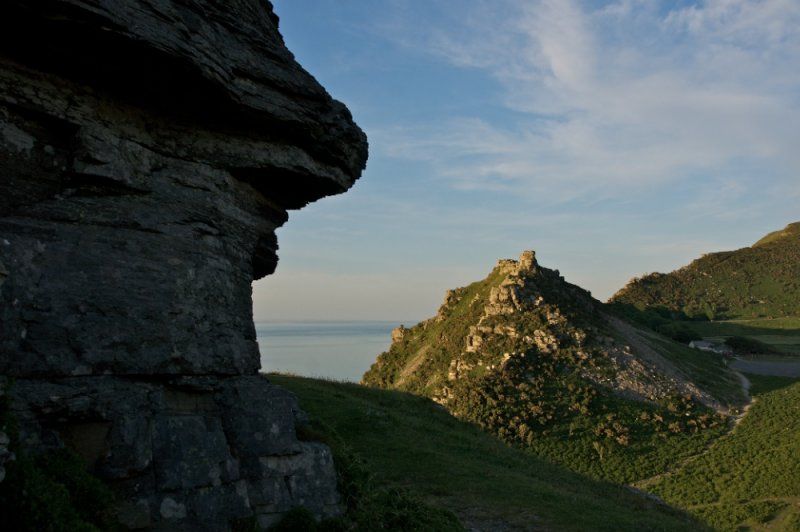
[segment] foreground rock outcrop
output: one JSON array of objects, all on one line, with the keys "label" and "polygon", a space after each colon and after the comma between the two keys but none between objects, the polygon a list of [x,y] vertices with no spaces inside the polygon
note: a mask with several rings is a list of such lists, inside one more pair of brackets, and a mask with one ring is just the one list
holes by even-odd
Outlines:
[{"label": "foreground rock outcrop", "polygon": [[275,229],[287,221],[287,211],[349,188],[362,172],[367,156],[366,138],[343,107],[297,64],[283,43],[270,3],[262,0],[209,0],[145,2],[140,0],[38,1],[11,0],[0,6],[0,372],[15,379],[11,392],[25,445],[32,451],[70,445],[123,496],[120,517],[127,526],[172,529],[225,529],[230,521],[255,515],[263,527],[292,506],[305,505],[320,517],[339,511],[330,451],[324,446],[296,441],[295,422],[301,415],[292,395],[258,378],[259,356],[252,317],[251,282],[273,272],[277,263]]}]

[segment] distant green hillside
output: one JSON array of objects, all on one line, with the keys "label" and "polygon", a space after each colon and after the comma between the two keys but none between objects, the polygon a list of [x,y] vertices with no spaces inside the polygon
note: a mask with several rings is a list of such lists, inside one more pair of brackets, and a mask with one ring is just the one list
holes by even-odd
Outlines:
[{"label": "distant green hillside", "polygon": [[[405,393],[369,388],[353,384],[269,374],[270,381],[294,391],[311,420],[311,427],[302,427],[298,435],[334,442],[335,460],[345,467],[354,461],[363,464],[365,474],[354,480],[349,468],[340,477],[340,487],[347,501],[355,498],[355,515],[346,515],[347,530],[450,530],[440,525],[419,525],[419,519],[428,518],[432,512],[406,502],[385,501],[380,493],[408,493],[435,507],[442,507],[454,512],[467,529],[507,531],[538,530],[563,531],[664,531],[707,530],[702,524],[684,514],[628,489],[581,476],[506,445],[472,425],[455,419],[432,401]],[[362,504],[365,497],[378,499],[377,503]],[[369,493],[363,493],[364,482],[368,483]]]},{"label": "distant green hillside", "polygon": [[678,317],[693,319],[726,319],[795,316],[800,315],[800,222],[789,225],[783,230],[770,233],[751,247],[733,251],[708,254],[669,274],[653,273],[633,280],[611,298],[610,302],[633,305],[640,309],[663,309]]},{"label": "distant green hillside", "polygon": [[528,448],[539,455],[592,477],[627,483],[663,471],[669,463],[697,452],[726,429],[724,418],[708,407],[721,411],[744,401],[738,378],[727,369],[718,355],[697,352],[606,313],[606,308],[583,289],[565,282],[558,272],[539,266],[532,252],[523,253],[519,261],[501,260],[485,280],[448,292],[438,315],[413,327],[395,329],[391,348],[380,356],[362,379],[366,385],[405,391],[432,398],[461,419],[471,421],[508,442]]}]

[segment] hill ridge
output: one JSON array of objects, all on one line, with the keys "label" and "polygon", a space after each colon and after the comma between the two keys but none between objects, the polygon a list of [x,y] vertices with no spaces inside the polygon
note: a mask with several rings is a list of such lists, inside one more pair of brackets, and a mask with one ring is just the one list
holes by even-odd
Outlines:
[{"label": "hill ridge", "polygon": [[800,222],[789,223],[784,229],[769,233],[754,243],[751,247],[755,247],[768,244],[780,240],[780,239],[800,235]]},{"label": "hill ridge", "polygon": [[652,308],[670,314],[672,318],[710,320],[793,316],[800,315],[800,223],[796,222],[787,225],[784,229],[770,233],[751,246],[731,251],[709,253],[670,273],[651,273],[632,279],[608,300],[612,303],[632,305],[641,310]]}]

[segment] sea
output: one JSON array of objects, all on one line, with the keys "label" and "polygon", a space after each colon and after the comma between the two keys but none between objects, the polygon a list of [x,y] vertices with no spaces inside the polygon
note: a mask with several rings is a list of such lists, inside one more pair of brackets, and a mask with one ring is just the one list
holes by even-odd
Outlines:
[{"label": "sea", "polygon": [[310,377],[322,377],[341,381],[358,382],[380,353],[387,351],[391,343],[391,331],[402,323],[410,323],[399,321],[256,321],[256,330],[261,356],[261,372],[278,372]]}]

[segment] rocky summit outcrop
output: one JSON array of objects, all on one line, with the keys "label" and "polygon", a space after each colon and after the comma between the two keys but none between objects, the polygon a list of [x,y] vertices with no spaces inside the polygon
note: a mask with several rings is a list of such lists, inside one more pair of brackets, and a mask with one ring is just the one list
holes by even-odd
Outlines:
[{"label": "rocky summit outcrop", "polygon": [[[611,460],[625,461],[622,456],[653,457],[655,444],[676,435],[674,441],[722,423],[715,411],[724,411],[728,406],[695,381],[696,374],[689,364],[682,365],[686,348],[610,314],[611,310],[578,286],[566,282],[559,272],[539,265],[533,251],[525,251],[518,260],[500,260],[485,279],[447,292],[437,315],[410,328],[401,326],[393,332],[391,347],[379,356],[362,380],[367,385],[405,391],[429,397],[460,418],[469,420],[507,441],[526,446],[558,462],[601,477],[619,479],[615,466],[596,467],[596,461],[607,458],[606,450],[617,454]],[[720,381],[725,380],[738,392],[738,379],[718,360],[708,362]]]},{"label": "rocky summit outcrop", "polygon": [[518,261],[503,259],[499,261],[487,279],[463,288],[448,291],[436,316],[409,329],[402,326],[393,331],[391,349],[380,356],[364,377],[365,383],[423,392],[444,405],[450,404],[456,392],[466,381],[484,379],[487,375],[507,373],[522,366],[536,369],[542,375],[558,366],[556,374],[575,371],[583,379],[623,397],[636,400],[654,401],[675,394],[689,394],[710,406],[721,409],[719,402],[691,382],[642,338],[646,333],[619,319],[608,315],[603,305],[580,287],[567,283],[558,271],[542,267],[536,262],[534,251],[524,251]]},{"label": "rocky summit outcrop", "polygon": [[320,517],[339,511],[331,456],[326,446],[296,441],[295,422],[302,417],[294,397],[257,376],[259,357],[252,317],[251,282],[273,272],[277,263],[275,229],[287,221],[287,211],[349,188],[359,176],[368,157],[366,139],[343,104],[332,99],[285,48],[271,4],[264,0],[9,0],[0,5],[0,372],[15,379],[11,391],[24,445],[32,452],[65,445],[73,447],[121,495],[120,516],[125,526],[176,530],[225,529],[232,520],[254,516],[263,527],[292,506],[305,505]]}]

